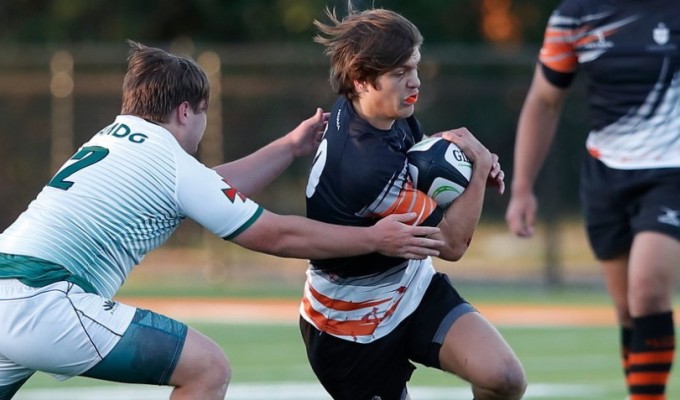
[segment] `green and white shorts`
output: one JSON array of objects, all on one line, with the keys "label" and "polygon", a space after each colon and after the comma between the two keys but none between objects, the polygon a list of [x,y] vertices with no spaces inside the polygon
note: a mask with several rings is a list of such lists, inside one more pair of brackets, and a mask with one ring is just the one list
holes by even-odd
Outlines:
[{"label": "green and white shorts", "polygon": [[0,389],[7,387],[27,379],[37,370],[45,372],[60,380],[79,375],[114,381],[134,383],[167,384],[180,356],[188,330],[186,325],[151,311],[139,309],[98,295],[85,292],[75,284],[68,282],[59,282],[38,288],[27,286],[15,279],[2,279],[0,285]]}]

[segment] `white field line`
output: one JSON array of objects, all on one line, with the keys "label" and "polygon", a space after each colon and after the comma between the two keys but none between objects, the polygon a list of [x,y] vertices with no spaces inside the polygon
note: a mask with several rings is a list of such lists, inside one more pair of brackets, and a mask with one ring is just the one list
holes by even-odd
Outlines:
[{"label": "white field line", "polygon": [[[153,387],[137,385],[112,386],[73,388],[26,389],[17,393],[14,400],[89,400],[93,399],[104,400],[163,400],[169,398],[170,388],[166,387]],[[226,400],[331,400],[322,387],[317,383],[288,382],[272,384],[230,384]],[[529,386],[524,399],[590,399],[597,398],[606,392],[606,388],[593,385],[534,384]],[[413,400],[469,400],[472,396],[469,388],[450,388],[417,386],[408,389]]]}]

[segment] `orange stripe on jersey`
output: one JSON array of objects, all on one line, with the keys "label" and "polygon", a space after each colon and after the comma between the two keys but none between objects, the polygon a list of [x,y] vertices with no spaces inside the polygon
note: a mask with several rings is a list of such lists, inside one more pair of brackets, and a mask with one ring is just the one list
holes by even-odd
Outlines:
[{"label": "orange stripe on jersey", "polygon": [[669,374],[668,372],[631,372],[627,379],[628,385],[665,385],[667,381]]},{"label": "orange stripe on jersey", "polygon": [[311,318],[315,326],[327,333],[338,335],[351,336],[359,336],[370,335],[376,328],[379,322],[370,320],[354,321],[349,320],[345,321],[340,321],[328,319],[322,314],[314,309],[310,303],[306,298],[303,298],[303,306],[308,317]]},{"label": "orange stripe on jersey", "polygon": [[309,290],[313,297],[317,301],[327,308],[340,311],[351,311],[366,308],[371,308],[389,301],[390,299],[377,300],[360,302],[350,302],[331,298],[322,294],[309,285]]},{"label": "orange stripe on jersey", "polygon": [[668,351],[654,352],[641,352],[631,353],[629,356],[629,361],[630,365],[658,364],[663,363],[672,363],[674,358],[674,353],[673,349]]},{"label": "orange stripe on jersey", "polygon": [[600,38],[598,36],[594,35],[588,35],[578,40],[576,43],[577,46],[583,46],[589,43],[592,43],[598,41]]},{"label": "orange stripe on jersey", "polygon": [[[608,36],[612,35],[618,31],[615,27],[614,29],[604,30],[600,30],[588,32],[582,36],[579,40],[576,41],[576,46],[583,46],[587,44],[603,40]],[[590,28],[585,27],[578,32],[585,32]]]},{"label": "orange stripe on jersey", "polygon": [[545,39],[541,48],[539,58],[542,63],[552,69],[559,72],[568,73],[575,71],[578,64],[578,60],[575,53],[573,43],[569,42],[569,38],[573,33],[573,31],[567,31],[548,28],[546,31]]},{"label": "orange stripe on jersey", "polygon": [[370,310],[360,320],[338,320],[326,318],[323,314],[315,310],[307,298],[303,298],[302,303],[307,316],[311,318],[315,326],[319,329],[330,334],[354,337],[371,335],[383,320],[394,313],[400,301],[398,301],[387,311],[383,317],[378,317],[375,313],[375,309]]},{"label": "orange stripe on jersey", "polygon": [[593,157],[597,159],[600,159],[601,155],[601,153],[598,148],[592,147],[588,147],[587,152]]},{"label": "orange stripe on jersey", "polygon": [[413,188],[411,183],[407,182],[398,195],[394,203],[387,208],[380,216],[385,217],[392,214],[401,214],[411,212],[416,212],[417,216],[415,220],[407,221],[408,224],[414,224],[418,225],[433,213],[437,206],[436,202],[424,193]]}]

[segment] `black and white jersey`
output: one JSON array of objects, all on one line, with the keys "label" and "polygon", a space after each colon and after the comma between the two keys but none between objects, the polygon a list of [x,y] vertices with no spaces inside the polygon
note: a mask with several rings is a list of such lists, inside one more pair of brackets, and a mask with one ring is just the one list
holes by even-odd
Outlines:
[{"label": "black and white jersey", "polygon": [[680,167],[680,4],[675,0],[565,0],[556,9],[549,20],[539,58],[547,79],[558,87],[567,87],[576,73],[582,70],[587,80],[591,130],[587,140],[588,152],[610,167],[621,169]]},{"label": "black and white jersey", "polygon": [[[312,219],[335,224],[354,226],[371,226],[381,218],[391,214],[416,211],[419,215],[414,224],[436,226],[444,215],[434,201],[421,192],[414,189],[408,173],[406,151],[424,136],[415,117],[395,121],[391,130],[379,130],[357,116],[351,103],[344,98],[340,98],[333,107],[324,137],[315,157],[306,190],[307,204],[307,216]],[[343,276],[360,276],[382,271],[404,262],[401,258],[391,258],[375,253],[361,256],[311,261],[314,267]]]},{"label": "black and white jersey", "polygon": [[[380,219],[391,214],[415,211],[418,216],[410,223],[436,226],[443,216],[443,210],[424,193],[414,189],[408,173],[406,151],[423,136],[415,117],[396,121],[390,130],[376,129],[357,115],[349,101],[342,97],[334,105],[324,137],[315,157],[307,188],[307,217],[321,221],[350,226],[371,226]],[[435,272],[431,259],[409,260],[388,257],[376,253],[361,256],[311,261],[300,308],[300,315],[319,330],[346,340],[367,343],[380,339],[392,331],[417,308]]]}]

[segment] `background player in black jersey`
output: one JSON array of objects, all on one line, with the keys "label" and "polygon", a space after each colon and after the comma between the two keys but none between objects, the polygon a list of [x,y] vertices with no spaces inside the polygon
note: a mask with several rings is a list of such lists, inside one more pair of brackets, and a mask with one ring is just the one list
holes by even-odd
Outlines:
[{"label": "background player in black jersey", "polygon": [[505,215],[510,231],[522,237],[532,236],[537,206],[533,186],[553,139],[566,91],[577,71],[582,70],[587,80],[591,130],[586,143],[587,149],[581,175],[581,198],[590,244],[602,267],[605,283],[615,305],[621,330],[621,354],[631,400],[663,400],[674,356],[675,340],[672,306],[672,294],[680,261],[680,11],[677,0],[630,1],[565,0],[557,8],[548,23],[545,39],[533,80],[521,113],[518,126],[511,200]]},{"label": "background player in black jersey", "polygon": [[[413,223],[440,227],[445,244],[440,253],[441,258],[456,261],[465,253],[478,223],[487,186],[504,190],[503,175],[497,157],[487,149],[465,128],[448,131],[443,136],[460,146],[474,164],[470,185],[448,209],[440,209],[431,198],[414,189],[407,171],[406,150],[424,137],[418,122],[413,116],[420,89],[418,69],[422,36],[413,24],[399,14],[383,9],[355,11],[349,3],[349,16],[339,21],[334,11],[328,11],[329,24],[314,22],[321,32],[315,40],[323,45],[331,61],[330,80],[333,89],[341,96],[333,106],[327,128],[312,167],[307,188],[307,216],[321,221],[354,226],[369,226],[392,213],[418,211]],[[446,275],[435,272],[431,258],[414,262],[396,257],[375,254],[311,261],[301,308],[301,330],[311,365],[318,378],[334,399],[388,400],[409,398],[406,385],[417,363],[447,371],[469,381],[476,400],[521,398],[526,386],[524,371],[517,357],[496,329],[457,293]]]}]

